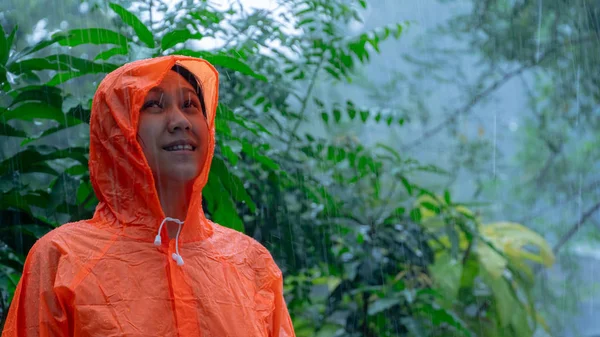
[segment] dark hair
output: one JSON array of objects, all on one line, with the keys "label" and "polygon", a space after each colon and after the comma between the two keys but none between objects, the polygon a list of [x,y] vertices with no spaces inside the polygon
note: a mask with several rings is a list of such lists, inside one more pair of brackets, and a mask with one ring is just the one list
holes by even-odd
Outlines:
[{"label": "dark hair", "polygon": [[170,69],[183,77],[187,82],[191,84],[195,91],[200,101],[202,112],[206,119],[207,118],[205,102],[202,89],[200,84],[195,75],[185,68],[179,65],[175,65]]}]

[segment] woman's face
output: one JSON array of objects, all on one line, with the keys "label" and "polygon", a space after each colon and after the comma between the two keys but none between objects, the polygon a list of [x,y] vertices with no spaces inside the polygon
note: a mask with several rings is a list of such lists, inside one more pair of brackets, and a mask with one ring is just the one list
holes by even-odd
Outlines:
[{"label": "woman's face", "polygon": [[208,147],[209,131],[206,119],[203,114],[199,99],[192,85],[176,72],[170,70],[163,81],[149,92],[145,98],[140,114],[138,133],[140,143],[147,161],[155,178],[160,182],[176,181],[186,183],[192,181],[200,174]]}]

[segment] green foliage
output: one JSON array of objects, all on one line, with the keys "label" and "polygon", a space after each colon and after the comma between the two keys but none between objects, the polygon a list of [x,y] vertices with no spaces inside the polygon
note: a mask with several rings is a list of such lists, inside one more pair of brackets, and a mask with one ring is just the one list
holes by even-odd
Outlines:
[{"label": "green foliage", "polygon": [[[298,336],[447,336],[532,335],[537,317],[530,301],[523,301],[533,280],[528,262],[551,264],[551,255],[542,239],[518,224],[481,225],[479,218],[445,191],[442,197],[415,182],[417,175],[447,175],[446,171],[401,155],[395,148],[381,144],[368,148],[351,137],[328,138],[315,132],[300,132],[299,124],[321,125],[319,116],[332,127],[343,122],[384,123],[391,128],[401,127],[405,120],[394,112],[360,108],[353,102],[326,104],[311,93],[316,80],[351,82],[354,70],[367,61],[386,39],[399,38],[406,24],[384,27],[349,38],[342,28],[351,20],[360,20],[358,9],[366,7],[366,2],[299,0],[290,2],[290,17],[302,34],[286,33],[281,22],[262,10],[241,16],[241,8],[216,9],[206,2],[198,4],[178,3],[176,13],[169,13],[160,1],[155,1],[165,17],[160,23],[141,21],[140,15],[115,2],[109,5],[121,21],[120,29],[88,28],[56,33],[34,46],[18,50],[11,44],[16,28],[0,37],[0,84],[6,93],[0,100],[0,136],[18,145],[0,160],[1,267],[0,289],[9,295],[14,291],[26,254],[36,239],[63,223],[91,217],[96,203],[87,168],[88,136],[73,137],[69,131],[87,129],[91,101],[75,102],[68,83],[82,76],[108,73],[130,60],[146,56],[181,54],[204,58],[214,64],[223,75],[216,123],[218,144],[209,180],[204,192],[207,215],[219,223],[253,235],[270,248],[286,275],[285,290]],[[195,49],[195,41],[223,35],[227,43],[217,51]],[[100,45],[102,49],[93,58],[73,57],[65,47]],[[60,52],[42,55],[49,47],[59,48]],[[525,250],[524,246],[540,249],[539,255]]]}]

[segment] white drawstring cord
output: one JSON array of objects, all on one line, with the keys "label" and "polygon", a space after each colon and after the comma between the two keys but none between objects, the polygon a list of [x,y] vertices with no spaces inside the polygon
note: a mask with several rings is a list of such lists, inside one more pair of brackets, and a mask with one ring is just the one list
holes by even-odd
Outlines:
[{"label": "white drawstring cord", "polygon": [[176,253],[172,253],[172,257],[177,263],[177,265],[181,266],[185,263],[184,262],[180,254],[179,255],[178,241],[182,225],[184,224],[184,222],[179,220],[179,219],[168,217],[166,217],[161,223],[159,227],[158,233],[155,238],[154,244],[159,247],[162,243],[161,236],[160,234],[162,230],[162,228],[166,221],[170,221],[174,222],[178,224],[178,230],[176,236]]},{"label": "white drawstring cord", "polygon": [[179,236],[183,222],[179,221],[181,222],[178,222],[178,230],[176,236],[176,253],[174,253],[172,254],[172,258],[176,261],[178,266],[182,266],[184,263],[184,262],[180,254],[179,255],[178,242]]}]

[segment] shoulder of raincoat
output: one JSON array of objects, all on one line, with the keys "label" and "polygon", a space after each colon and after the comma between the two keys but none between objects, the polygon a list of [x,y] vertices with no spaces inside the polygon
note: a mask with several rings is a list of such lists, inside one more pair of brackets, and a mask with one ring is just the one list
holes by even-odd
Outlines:
[{"label": "shoulder of raincoat", "polygon": [[[7,317],[2,336],[192,336],[237,337],[241,336],[278,337],[295,336],[283,294],[282,273],[266,248],[250,237],[207,220],[202,209],[202,189],[207,181],[215,144],[215,116],[218,98],[218,72],[205,60],[180,56],[166,56],[129,63],[106,76],[95,93],[90,124],[90,178],[99,201],[93,219],[63,225],[40,239],[30,250]],[[165,217],[156,192],[151,172],[136,137],[139,113],[147,92],[158,84],[176,64],[195,75],[202,88],[210,133],[207,155],[204,159],[202,172],[194,182],[192,198],[186,219],[182,221]],[[171,240],[161,225],[166,221],[175,221],[180,227],[180,234]]]}]

